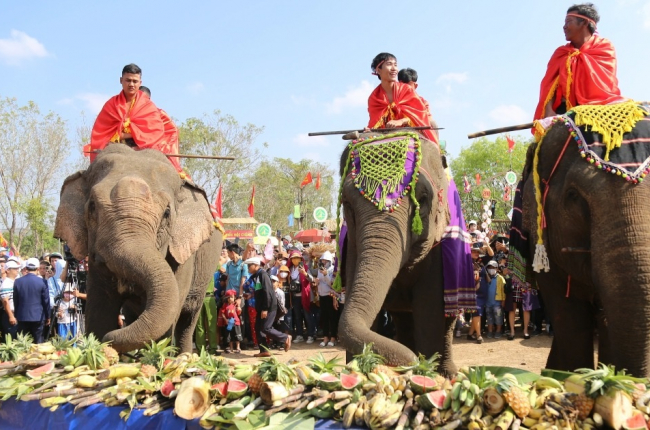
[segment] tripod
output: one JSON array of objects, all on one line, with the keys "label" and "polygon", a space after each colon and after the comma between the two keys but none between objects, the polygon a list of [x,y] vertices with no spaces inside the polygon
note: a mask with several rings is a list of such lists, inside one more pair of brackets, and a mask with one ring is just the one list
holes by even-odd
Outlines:
[{"label": "tripod", "polygon": [[[50,338],[57,334],[57,330],[59,322],[59,310],[63,307],[71,316],[67,323],[76,328],[75,336],[83,335],[85,332],[85,320],[82,307],[82,300],[77,298],[70,298],[67,306],[63,296],[66,291],[70,291],[78,290],[79,284],[77,265],[68,262],[69,265],[65,282],[62,289],[55,299],[55,303],[50,314],[50,327],[47,334],[46,339]],[[65,321],[69,318],[63,318]],[[74,307],[70,306],[72,303]]]}]

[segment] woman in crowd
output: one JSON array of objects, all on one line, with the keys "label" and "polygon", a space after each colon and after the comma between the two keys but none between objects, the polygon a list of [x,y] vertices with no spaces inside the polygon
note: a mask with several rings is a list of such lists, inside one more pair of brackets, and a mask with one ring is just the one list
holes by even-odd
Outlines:
[{"label": "woman in crowd", "polygon": [[317,292],[319,296],[319,300],[321,311],[321,321],[323,329],[323,340],[320,344],[321,347],[330,346],[334,346],[336,341],[336,335],[338,323],[338,314],[335,309],[334,301],[337,300],[337,294],[332,288],[334,278],[333,274],[332,255],[328,250],[321,255],[317,277]]},{"label": "woman in crowd", "polygon": [[314,343],[315,328],[313,326],[310,315],[311,302],[310,295],[311,294],[310,277],[305,268],[301,252],[294,248],[289,255],[289,261],[288,265],[291,296],[293,311],[293,323],[295,324],[297,336],[293,342],[300,342],[304,341],[303,319],[307,328],[307,343]]}]

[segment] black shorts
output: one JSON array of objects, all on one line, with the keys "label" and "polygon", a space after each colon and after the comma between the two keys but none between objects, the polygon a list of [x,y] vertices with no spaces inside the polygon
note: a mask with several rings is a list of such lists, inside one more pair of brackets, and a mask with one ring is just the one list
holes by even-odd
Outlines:
[{"label": "black shorts", "polygon": [[241,332],[241,326],[239,326],[235,325],[231,331],[227,330],[227,327],[223,327],[222,334],[223,332],[223,338],[226,343],[237,341],[241,342],[243,340]]}]

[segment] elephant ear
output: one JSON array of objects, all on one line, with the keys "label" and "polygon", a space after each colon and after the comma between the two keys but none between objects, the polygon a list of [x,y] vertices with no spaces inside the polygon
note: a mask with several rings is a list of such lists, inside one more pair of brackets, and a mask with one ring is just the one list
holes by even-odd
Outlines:
[{"label": "elephant ear", "polygon": [[180,264],[183,264],[191,255],[197,251],[201,244],[209,239],[214,229],[213,219],[210,212],[207,198],[203,190],[188,183],[185,183],[178,194],[177,211],[176,217],[171,234],[171,242],[169,250],[174,259]]},{"label": "elephant ear", "polygon": [[85,219],[85,206],[88,194],[86,181],[82,171],[80,171],[66,178],[62,187],[60,198],[60,202],[56,218],[54,232],[54,237],[59,238],[65,241],[76,258],[81,260],[88,255],[88,234]]}]

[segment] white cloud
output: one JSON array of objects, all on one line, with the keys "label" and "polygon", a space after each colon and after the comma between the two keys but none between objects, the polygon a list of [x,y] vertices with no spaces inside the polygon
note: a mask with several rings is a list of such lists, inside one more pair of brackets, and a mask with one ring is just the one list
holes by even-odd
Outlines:
[{"label": "white cloud", "polygon": [[438,77],[435,84],[444,84],[455,83],[462,84],[468,80],[468,73],[466,72],[459,73],[453,72],[449,72],[451,73],[446,73]]},{"label": "white cloud", "polygon": [[299,158],[302,159],[306,159],[318,162],[322,161],[322,156],[320,153],[314,152],[304,153],[303,156]]},{"label": "white cloud", "polygon": [[75,98],[84,102],[85,106],[90,112],[94,114],[98,114],[110,96],[104,94],[94,93],[82,93],[75,96]]},{"label": "white cloud", "polygon": [[532,115],[525,111],[524,109],[517,105],[500,105],[489,112],[490,119],[493,120],[496,125],[501,126],[515,125],[530,122],[532,119]]},{"label": "white cloud", "polygon": [[359,107],[367,105],[368,98],[374,87],[367,80],[363,80],[359,86],[349,88],[347,92],[342,96],[335,97],[331,102],[326,104],[326,111],[330,114],[337,114],[341,113],[346,109]]},{"label": "white cloud", "polygon": [[328,139],[324,136],[309,136],[305,133],[303,134],[299,134],[292,139],[293,143],[294,143],[301,147],[328,147],[329,143]]},{"label": "white cloud", "polygon": [[197,82],[192,83],[190,84],[186,87],[188,91],[192,94],[197,95],[201,93],[204,89],[205,88],[203,83],[197,81]]},{"label": "white cloud", "polygon": [[0,59],[3,59],[7,64],[14,65],[19,65],[22,61],[34,58],[45,57],[50,55],[45,48],[43,44],[36,39],[23,32],[16,30],[11,30],[9,38],[4,39],[0,39]]}]

